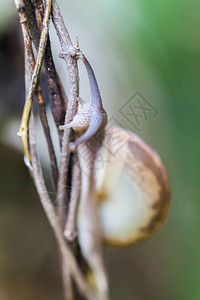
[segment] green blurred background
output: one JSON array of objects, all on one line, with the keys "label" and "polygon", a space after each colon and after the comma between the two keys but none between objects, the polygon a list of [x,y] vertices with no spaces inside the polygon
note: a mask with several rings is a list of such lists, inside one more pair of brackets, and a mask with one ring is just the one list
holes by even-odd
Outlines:
[{"label": "green blurred background", "polygon": [[[199,202],[200,156],[199,120],[200,108],[200,39],[199,35],[200,21],[200,2],[193,0],[168,0],[164,1],[154,0],[130,0],[62,1],[58,0],[72,38],[75,42],[75,33],[79,33],[79,40],[81,48],[90,61],[95,71],[100,87],[104,103],[110,117],[115,117],[124,127],[134,131],[147,141],[160,155],[166,167],[170,179],[172,194],[170,213],[162,230],[153,238],[141,244],[122,249],[109,247],[105,249],[111,287],[111,298],[117,300],[200,300],[200,207]],[[41,207],[35,190],[24,165],[21,146],[16,136],[23,106],[23,47],[18,19],[13,2],[9,0],[0,0],[0,216],[0,300],[50,299],[62,299],[62,287],[56,243]],[[135,92],[140,93],[159,113],[155,116],[149,112],[147,119],[141,118],[139,133],[118,111]],[[67,92],[67,72],[63,61],[58,58],[60,47],[53,28],[51,27],[52,44],[55,60]],[[80,64],[80,90],[82,98],[88,98],[89,94],[87,79],[83,68]]]}]

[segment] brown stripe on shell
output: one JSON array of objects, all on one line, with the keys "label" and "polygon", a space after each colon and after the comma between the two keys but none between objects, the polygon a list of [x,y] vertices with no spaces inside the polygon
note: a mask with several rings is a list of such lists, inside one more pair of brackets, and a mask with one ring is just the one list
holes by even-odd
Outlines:
[{"label": "brown stripe on shell", "polygon": [[168,180],[166,172],[164,167],[158,155],[141,139],[136,135],[130,132],[127,132],[133,136],[133,140],[129,140],[129,149],[133,152],[136,159],[142,162],[145,166],[151,170],[156,177],[159,184],[161,188],[160,191],[159,200],[153,204],[152,208],[157,211],[156,215],[153,217],[148,225],[140,229],[144,234],[144,235],[141,239],[145,238],[146,235],[152,234],[159,229],[161,225],[166,217],[169,209],[170,197],[170,189]]}]

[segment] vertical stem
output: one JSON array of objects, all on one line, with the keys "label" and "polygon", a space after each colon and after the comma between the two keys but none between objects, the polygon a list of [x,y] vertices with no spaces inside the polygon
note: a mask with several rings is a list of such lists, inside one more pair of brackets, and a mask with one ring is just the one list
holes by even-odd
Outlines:
[{"label": "vertical stem", "polygon": [[74,159],[77,161],[73,164],[72,175],[71,195],[70,200],[68,214],[64,229],[64,235],[65,237],[69,242],[73,242],[77,236],[77,214],[79,201],[80,193],[80,192],[81,172],[80,167],[76,162],[78,162],[78,158],[77,153],[74,153]]},{"label": "vertical stem", "polygon": [[[26,93],[26,97],[28,94],[28,92],[30,88],[30,83],[31,77],[30,77],[34,71],[35,65],[35,60],[33,51],[32,46],[32,42],[29,34],[28,23],[25,7],[24,2],[23,0],[19,1],[21,2],[16,2],[17,7],[24,39],[25,53],[25,71]],[[47,143],[50,159],[53,176],[55,185],[57,184],[58,176],[58,171],[56,158],[52,141],[50,131],[46,114],[45,106],[45,102],[43,96],[41,88],[39,81],[35,92],[35,93],[37,101],[40,118],[43,128]],[[27,70],[28,68],[30,80],[28,80],[28,85],[27,82]]]},{"label": "vertical stem", "polygon": [[33,113],[31,116],[29,128],[30,144],[30,149],[33,169],[32,174],[41,202],[47,217],[55,235],[57,241],[64,260],[66,261],[69,267],[70,272],[74,279],[80,291],[87,299],[92,300],[96,299],[95,293],[85,280],[75,260],[74,256],[69,248],[66,243],[62,232],[55,212],[47,191],[44,181],[41,166],[38,157],[37,152],[36,141],[34,128],[34,124]]},{"label": "vertical stem", "polygon": [[[31,80],[30,89],[28,93],[24,107],[24,110],[22,116],[21,124],[18,135],[21,137],[22,142],[24,150],[25,157],[25,161],[27,161],[27,165],[30,164],[30,157],[28,141],[28,124],[31,108],[33,98],[36,86],[38,82],[39,73],[41,68],[43,58],[46,45],[47,37],[49,26],[50,15],[51,9],[51,0],[46,0],[46,6],[43,24],[38,52],[36,63],[32,76]],[[24,9],[23,2],[20,0],[15,0],[16,6],[20,7],[18,8],[19,11]]]},{"label": "vertical stem", "polygon": [[[59,129],[59,125],[63,124],[67,105],[67,98],[63,87],[60,79],[56,71],[51,50],[50,40],[48,35],[47,39],[47,43],[45,52],[44,57],[44,62],[45,70],[47,77],[48,89],[50,105],[55,124],[58,130],[58,133],[60,137],[60,141],[61,143],[62,134]],[[40,36],[42,28],[42,22],[44,14],[44,9],[42,0],[32,0],[33,4],[32,6],[31,0],[23,0],[26,4],[27,14],[28,12],[29,29],[36,49],[38,49],[39,45]]]},{"label": "vertical stem", "polygon": [[[79,78],[76,58],[72,56],[75,50],[72,44],[69,34],[66,28],[58,6],[55,0],[52,3],[52,19],[61,45],[62,51],[67,53],[65,60],[67,66],[69,77],[69,98],[66,116],[65,117],[65,124],[69,123],[72,119],[75,114],[77,107],[77,100],[79,93]],[[57,193],[57,198],[59,205],[59,214],[61,219],[61,223],[64,224],[66,220],[67,213],[68,207],[66,207],[66,184],[68,171],[69,155],[69,147],[70,129],[64,130],[61,151],[60,166],[60,170],[58,182]]]},{"label": "vertical stem", "polygon": [[[78,71],[77,62],[76,58],[71,55],[71,50],[74,51],[74,48],[71,41],[70,37],[66,28],[58,6],[57,5],[56,1],[52,1],[52,19],[61,45],[62,51],[69,52],[65,60],[69,76],[69,90],[68,103],[67,110],[65,118],[65,124],[70,122],[73,118],[76,112],[77,106],[77,99],[79,95],[79,76]],[[65,130],[63,134],[62,144],[61,149],[60,168],[57,191],[57,198],[59,205],[59,216],[61,225],[64,231],[64,226],[67,219],[69,215],[67,197],[66,186],[68,177],[69,161],[70,155],[69,148],[70,130]],[[68,278],[70,281],[70,277],[65,277]],[[71,184],[77,184],[77,182]],[[65,273],[62,274],[65,275]],[[69,280],[68,283],[69,286]]]}]

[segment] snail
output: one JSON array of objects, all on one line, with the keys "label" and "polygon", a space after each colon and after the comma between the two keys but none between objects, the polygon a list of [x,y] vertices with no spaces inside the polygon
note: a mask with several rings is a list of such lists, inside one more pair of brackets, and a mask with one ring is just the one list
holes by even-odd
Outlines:
[{"label": "snail", "polygon": [[135,134],[129,131],[119,127],[106,125],[107,121],[106,113],[103,107],[100,93],[96,79],[92,68],[85,56],[81,54],[80,58],[84,63],[87,70],[89,80],[91,97],[90,103],[87,103],[80,98],[78,110],[72,121],[68,124],[60,126],[61,130],[72,127],[78,138],[70,144],[71,151],[78,151],[79,160],[82,172],[81,197],[78,212],[77,222],[78,238],[83,255],[93,273],[94,280],[98,290],[103,299],[107,299],[108,291],[107,277],[102,256],[101,242],[102,238],[107,244],[122,246],[136,243],[149,237],[156,233],[162,225],[167,215],[170,201],[170,190],[167,175],[164,167],[158,155],[141,139]]}]

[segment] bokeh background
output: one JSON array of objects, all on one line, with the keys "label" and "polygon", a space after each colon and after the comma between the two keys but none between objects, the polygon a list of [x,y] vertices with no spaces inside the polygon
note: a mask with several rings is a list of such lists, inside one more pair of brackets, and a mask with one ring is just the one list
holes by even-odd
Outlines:
[{"label": "bokeh background", "polygon": [[[172,194],[170,213],[162,230],[153,238],[138,245],[125,248],[106,247],[105,252],[110,277],[111,291],[111,298],[117,300],[200,300],[200,203],[199,199],[200,161],[200,81],[200,2],[193,0],[168,0],[164,1],[154,0],[98,0],[94,1],[58,0],[65,20],[73,40],[75,41],[75,33],[79,34],[80,47],[89,59],[95,71],[100,87],[104,103],[110,117],[115,117],[124,127],[134,131],[147,141],[160,155],[166,167],[170,179]],[[57,248],[54,238],[40,204],[35,189],[23,162],[23,156],[20,143],[16,134],[19,127],[24,98],[23,59],[23,46],[17,14],[12,0],[0,0],[0,300],[63,299],[62,286]],[[141,117],[138,130],[118,111],[138,91],[158,113],[155,115],[149,111],[147,118]],[[67,72],[63,60],[58,58],[60,47],[53,28],[51,27],[52,46],[57,67],[67,91]],[[80,93],[83,98],[88,98],[89,94],[88,84],[84,68],[80,65]]]}]

